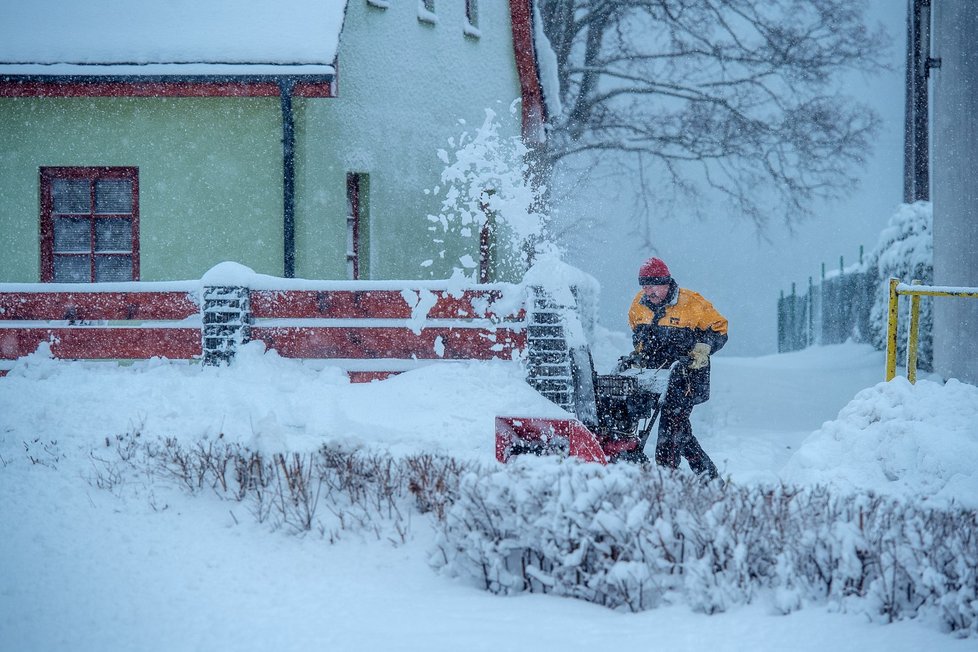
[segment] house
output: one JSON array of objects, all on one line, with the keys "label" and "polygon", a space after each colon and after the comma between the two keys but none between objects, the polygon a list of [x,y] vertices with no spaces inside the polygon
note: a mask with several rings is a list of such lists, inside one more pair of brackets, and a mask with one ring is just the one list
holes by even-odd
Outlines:
[{"label": "house", "polygon": [[[433,244],[426,215],[439,212],[440,199],[423,191],[437,186],[443,165],[436,153],[464,128],[481,122],[486,108],[494,109],[505,133],[538,141],[545,114],[532,41],[531,0],[292,0],[246,3],[224,0],[133,3],[120,0],[89,0],[84,3],[38,0],[6,6],[0,30],[0,228],[7,254],[0,259],[0,282],[149,281],[198,278],[219,262],[231,259],[264,274],[315,279],[444,279],[466,253],[482,263],[484,279],[491,277],[493,246],[459,239]],[[515,117],[507,109],[515,99],[523,100]]]},{"label": "house", "polygon": [[[920,188],[910,199],[927,199],[927,156],[929,152],[929,190],[933,208],[934,282],[939,286],[978,288],[978,119],[974,108],[978,105],[978,14],[973,0],[908,0],[910,44],[921,43],[908,57],[911,100],[907,108],[917,108],[917,121],[908,121],[908,135],[917,145],[914,149]],[[934,298],[934,368],[942,376],[978,384],[978,298]],[[928,129],[928,103],[930,120]]]}]

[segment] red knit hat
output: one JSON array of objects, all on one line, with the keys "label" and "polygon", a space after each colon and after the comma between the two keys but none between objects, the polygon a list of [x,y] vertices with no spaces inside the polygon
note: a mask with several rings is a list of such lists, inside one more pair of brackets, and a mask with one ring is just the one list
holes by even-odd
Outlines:
[{"label": "red knit hat", "polygon": [[671,275],[667,266],[661,259],[653,257],[643,263],[639,271],[639,285],[665,285],[671,282]]}]

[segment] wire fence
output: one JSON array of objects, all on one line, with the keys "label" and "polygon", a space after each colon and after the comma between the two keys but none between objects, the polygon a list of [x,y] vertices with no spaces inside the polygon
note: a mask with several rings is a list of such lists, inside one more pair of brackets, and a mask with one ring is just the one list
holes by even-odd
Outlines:
[{"label": "wire fence", "polygon": [[778,352],[797,351],[813,345],[838,344],[851,339],[862,342],[869,341],[870,315],[873,303],[876,282],[875,275],[866,270],[862,261],[862,247],[859,262],[847,269],[841,256],[839,271],[827,275],[823,264],[819,283],[810,276],[804,293],[799,293],[796,284],[792,283],[790,294],[786,295],[782,292],[778,302]]}]

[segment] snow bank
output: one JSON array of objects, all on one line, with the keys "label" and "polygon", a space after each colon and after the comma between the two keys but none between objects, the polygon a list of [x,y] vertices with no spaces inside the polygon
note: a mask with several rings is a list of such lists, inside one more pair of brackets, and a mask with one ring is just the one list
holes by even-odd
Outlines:
[{"label": "snow bank", "polygon": [[954,501],[967,507],[978,508],[978,475],[975,470],[978,457],[978,387],[951,380],[944,384],[922,380],[913,385],[899,377],[859,392],[834,420],[827,422],[807,439],[787,463],[782,474],[786,481],[804,484],[829,483],[848,488],[868,489],[906,497],[918,496],[939,504]]},{"label": "snow bank", "polygon": [[184,442],[217,437],[264,452],[311,451],[326,443],[381,449],[395,453],[444,452],[463,458],[494,459],[493,424],[497,414],[567,415],[526,385],[520,365],[506,361],[440,361],[381,382],[351,384],[344,371],[323,361],[306,361],[284,358],[255,341],[242,346],[229,367],[213,367],[158,359],[139,361],[125,367],[105,362],[62,361],[51,358],[48,346],[15,362],[7,377],[0,379],[0,430],[12,441],[29,440],[38,436],[85,448],[122,433],[140,431],[145,438],[175,437]]}]

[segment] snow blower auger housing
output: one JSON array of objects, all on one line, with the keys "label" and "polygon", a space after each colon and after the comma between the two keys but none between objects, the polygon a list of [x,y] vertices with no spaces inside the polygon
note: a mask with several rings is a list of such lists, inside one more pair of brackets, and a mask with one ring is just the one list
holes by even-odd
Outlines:
[{"label": "snow blower auger housing", "polygon": [[526,454],[571,456],[585,461],[603,463],[622,461],[643,462],[648,460],[643,451],[650,432],[661,410],[672,373],[683,364],[688,364],[688,359],[677,360],[668,368],[657,369],[629,368],[616,374],[598,375],[594,373],[590,353],[585,354],[586,364],[575,364],[574,389],[577,418],[558,419],[554,418],[497,416],[495,420],[497,461],[505,463],[514,456]]}]

